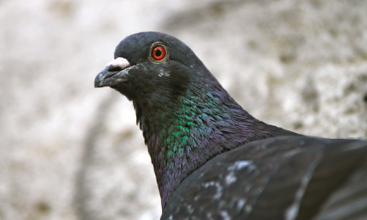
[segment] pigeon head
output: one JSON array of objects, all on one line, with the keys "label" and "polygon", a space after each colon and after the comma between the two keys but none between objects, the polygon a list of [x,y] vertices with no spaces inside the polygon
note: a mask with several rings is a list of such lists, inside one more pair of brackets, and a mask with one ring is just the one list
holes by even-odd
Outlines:
[{"label": "pigeon head", "polygon": [[[127,37],[117,45],[114,55],[114,60],[107,64],[106,68],[95,78],[95,87],[100,87],[109,86],[115,89],[124,95],[130,100],[134,101],[135,107],[149,108],[153,108],[175,102],[187,92],[190,82],[195,80],[196,70],[205,68],[201,62],[188,46],[176,38],[162,33],[154,32],[141,32]],[[207,71],[200,71],[204,73]]]},{"label": "pigeon head", "polygon": [[115,51],[114,58],[95,79],[95,87],[102,87],[109,86],[118,91],[132,101],[136,112],[137,122],[141,129],[153,163],[162,200],[162,206],[164,207],[169,196],[178,186],[183,179],[214,156],[239,146],[240,144],[277,135],[282,129],[268,125],[254,118],[235,102],[189,47],[174,37],[162,33],[152,32],[142,32],[127,37],[118,44]]}]

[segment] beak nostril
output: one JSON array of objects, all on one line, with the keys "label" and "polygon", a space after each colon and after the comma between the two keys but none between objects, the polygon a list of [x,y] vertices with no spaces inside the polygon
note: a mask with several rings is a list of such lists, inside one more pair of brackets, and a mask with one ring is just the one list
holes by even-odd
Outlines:
[{"label": "beak nostril", "polygon": [[111,72],[120,71],[124,70],[119,66],[111,66],[113,65],[109,66],[107,70]]}]

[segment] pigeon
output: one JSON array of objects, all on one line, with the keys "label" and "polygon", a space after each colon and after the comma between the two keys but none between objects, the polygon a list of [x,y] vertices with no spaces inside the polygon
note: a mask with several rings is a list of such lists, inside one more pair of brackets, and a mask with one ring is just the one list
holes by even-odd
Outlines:
[{"label": "pigeon", "polygon": [[129,36],[122,40],[115,49],[114,58],[95,78],[95,87],[111,87],[132,101],[136,114],[136,120],[141,130],[151,158],[161,199],[162,211],[161,219],[203,219],[243,220],[282,219],[286,220],[329,219],[367,219],[367,141],[347,139],[330,139],[310,137],[267,124],[253,117],[234,100],[188,46],[175,37],[160,32],[141,32]]}]

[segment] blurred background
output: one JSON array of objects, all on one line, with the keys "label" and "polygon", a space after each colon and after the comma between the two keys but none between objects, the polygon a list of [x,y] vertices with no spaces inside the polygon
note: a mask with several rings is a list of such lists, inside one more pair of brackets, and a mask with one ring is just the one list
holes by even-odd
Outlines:
[{"label": "blurred background", "polygon": [[161,213],[160,200],[150,159],[140,131],[135,124],[135,113],[131,103],[124,97],[109,88],[94,89],[94,78],[113,57],[114,48],[125,36],[142,31],[159,31],[174,35],[189,45],[235,99],[254,116],[266,122],[308,135],[336,138],[366,138],[367,131],[367,0],[361,0],[218,0],[214,1],[202,0],[149,0],[145,1],[95,0],[0,0],[0,220],[77,220],[158,219]]}]

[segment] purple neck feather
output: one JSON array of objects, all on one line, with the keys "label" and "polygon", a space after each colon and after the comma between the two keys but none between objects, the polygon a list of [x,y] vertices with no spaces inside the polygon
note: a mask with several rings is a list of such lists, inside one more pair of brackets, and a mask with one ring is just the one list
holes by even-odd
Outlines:
[{"label": "purple neck feather", "polygon": [[152,103],[146,105],[139,121],[152,160],[162,201],[162,207],[164,208],[171,194],[187,176],[200,167],[213,157],[219,154],[237,147],[246,142],[258,140],[279,135],[289,134],[284,130],[274,126],[268,125],[254,118],[238,105],[217,82],[217,86],[207,87],[205,88],[214,88],[214,91],[205,90],[197,88],[193,90],[189,90],[186,96],[180,98],[176,104],[166,112],[161,110],[163,106],[156,106]]}]

